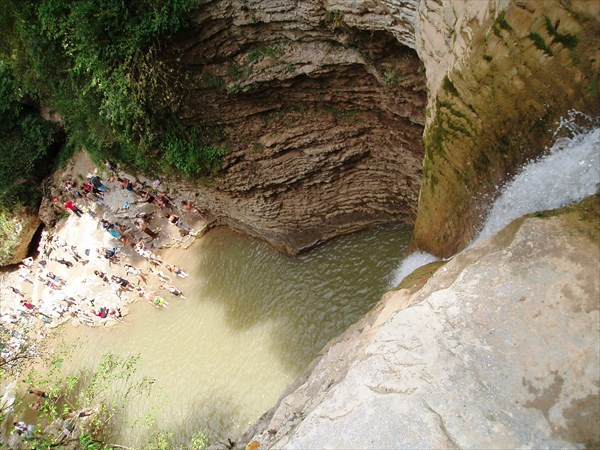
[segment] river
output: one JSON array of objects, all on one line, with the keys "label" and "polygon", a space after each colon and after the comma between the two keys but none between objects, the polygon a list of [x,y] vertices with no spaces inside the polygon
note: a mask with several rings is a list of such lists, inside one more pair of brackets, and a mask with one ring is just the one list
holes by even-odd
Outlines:
[{"label": "river", "polygon": [[67,343],[77,343],[72,359],[65,367],[66,372],[95,366],[103,353],[111,352],[121,356],[140,354],[139,373],[157,379],[151,395],[130,403],[114,441],[122,445],[139,445],[143,429],[131,423],[151,413],[156,415],[158,428],[173,431],[172,445],[183,444],[198,430],[205,430],[213,440],[237,439],[246,428],[274,404],[284,389],[298,377],[328,341],[341,333],[370,310],[388,288],[398,261],[405,256],[410,229],[398,226],[387,226],[340,237],[305,254],[292,257],[280,254],[264,242],[221,228],[211,231],[187,250],[169,249],[161,253],[166,261],[183,267],[190,274],[189,278],[172,280],[186,294],[186,300],[169,296],[169,308],[157,310],[143,301],[134,304],[124,323],[111,329],[65,326],[63,335]]}]

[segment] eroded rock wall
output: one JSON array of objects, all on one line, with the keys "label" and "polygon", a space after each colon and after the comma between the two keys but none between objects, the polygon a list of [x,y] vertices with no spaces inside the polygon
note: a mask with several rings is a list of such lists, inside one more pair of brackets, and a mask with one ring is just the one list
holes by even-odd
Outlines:
[{"label": "eroded rock wall", "polygon": [[6,234],[0,232],[0,267],[19,263],[24,258],[27,256],[31,240],[41,223],[40,219],[36,211],[32,208],[22,208],[10,213],[10,216],[0,213],[0,220],[4,221],[2,229]]},{"label": "eroded rock wall", "polygon": [[[208,188],[199,187],[202,200],[212,212],[233,228],[265,239],[284,251],[294,253],[332,237],[383,222],[414,223],[423,157],[422,137],[425,103],[425,73],[415,52],[412,25],[416,2],[334,2],[281,0],[276,2],[243,1],[213,1],[204,3],[191,28],[172,51],[184,64],[190,75],[186,100],[178,112],[186,122],[222,128],[221,143],[230,149],[223,166],[220,179]],[[397,17],[388,13],[395,10]]]},{"label": "eroded rock wall", "polygon": [[327,346],[309,370],[247,436],[245,442],[257,440],[262,448],[555,448],[597,447],[600,442],[598,334],[600,330],[600,306],[598,198],[586,200],[585,207],[542,218],[520,219],[495,236],[459,254],[440,269],[423,285],[387,293],[379,305],[365,318]]},{"label": "eroded rock wall", "polygon": [[472,239],[501,185],[525,162],[543,154],[560,117],[566,117],[572,108],[597,117],[600,110],[599,88],[600,79],[600,3],[584,1],[485,1],[458,2],[438,0],[424,0],[419,4],[417,27],[417,50],[426,67],[429,98],[424,144],[426,149],[423,180],[412,246],[446,258],[462,248]]}]

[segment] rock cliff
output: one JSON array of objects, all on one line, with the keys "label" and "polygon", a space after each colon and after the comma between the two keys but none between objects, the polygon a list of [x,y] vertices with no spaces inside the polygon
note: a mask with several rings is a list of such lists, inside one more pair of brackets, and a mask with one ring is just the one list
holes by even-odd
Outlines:
[{"label": "rock cliff", "polygon": [[556,120],[572,108],[594,114],[599,110],[600,58],[600,5],[587,1],[497,0],[456,2],[449,0],[279,0],[267,3],[254,0],[202,0],[189,28],[164,47],[161,56],[181,69],[185,98],[173,108],[185,123],[198,125],[229,150],[217,179],[182,187],[226,225],[266,240],[285,252],[296,253],[332,237],[384,222],[415,224],[413,246],[441,256],[449,256],[470,242],[499,186],[527,160],[543,153]]},{"label": "rock cliff", "polygon": [[[222,167],[221,178],[208,188],[198,187],[202,199],[210,210],[232,227],[265,239],[284,251],[294,253],[332,237],[378,223],[393,221],[414,223],[423,155],[421,139],[425,117],[425,74],[415,51],[412,24],[415,2],[378,3],[374,11],[368,10],[366,2],[281,1],[268,3],[255,1],[211,1],[203,4],[191,27],[170,52],[183,62],[189,75],[187,96],[178,113],[185,121],[221,131],[221,142],[231,150]],[[398,19],[388,13],[393,10],[398,12]]]},{"label": "rock cliff", "polygon": [[600,263],[598,197],[584,202],[585,207],[515,221],[499,234],[457,255],[426,282],[387,293],[377,307],[365,318],[325,348],[307,372],[247,436],[267,448],[514,448],[520,447],[573,448],[579,445],[596,448],[600,442],[598,333],[600,325],[600,281],[597,270]]},{"label": "rock cliff", "polygon": [[462,248],[472,239],[499,187],[527,161],[543,154],[559,119],[573,109],[597,116],[600,106],[599,90],[600,84],[600,6],[598,2],[576,1],[528,1],[498,1],[480,2],[424,1],[420,3],[417,25],[417,50],[426,68],[429,99],[424,144],[426,150],[423,181],[412,245],[445,258]]},{"label": "rock cliff", "polygon": [[30,243],[34,235],[41,223],[37,212],[32,208],[22,208],[13,212],[9,216],[0,211],[0,221],[4,222],[1,228],[4,232],[0,233],[0,266],[4,266],[18,263],[27,256]]},{"label": "rock cliff", "polygon": [[204,1],[191,27],[169,50],[170,57],[183,62],[188,77],[186,98],[177,110],[185,121],[220,132],[220,142],[231,150],[223,165],[220,179],[207,188],[198,187],[202,201],[229,226],[264,239],[292,254],[331,237],[383,222],[397,221],[416,225],[413,245],[443,257],[453,254],[471,240],[499,186],[529,159],[542,154],[557,120],[572,108],[594,114],[600,107],[598,95],[600,60],[600,8],[596,2],[572,1],[499,0],[456,2],[445,0],[325,1],[321,0],[264,2]]}]

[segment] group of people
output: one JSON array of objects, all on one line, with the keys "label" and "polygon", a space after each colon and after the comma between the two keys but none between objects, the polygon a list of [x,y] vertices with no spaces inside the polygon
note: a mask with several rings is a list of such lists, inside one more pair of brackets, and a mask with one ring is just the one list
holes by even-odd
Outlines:
[{"label": "group of people", "polygon": [[[19,287],[13,286],[13,292],[20,297],[19,304],[23,308],[5,320],[13,321],[23,315],[38,316],[45,322],[51,322],[63,318],[78,318],[85,323],[94,323],[99,319],[121,319],[123,313],[119,305],[123,305],[123,295],[137,295],[157,307],[166,307],[168,303],[160,292],[184,299],[185,295],[160,268],[164,265],[165,269],[179,278],[188,277],[187,272],[176,265],[168,264],[155,252],[156,240],[160,238],[161,228],[150,225],[153,220],[164,218],[167,224],[175,226],[183,236],[194,232],[176,210],[174,199],[165,192],[155,192],[160,183],[156,181],[149,186],[119,174],[116,166],[105,159],[104,166],[110,171],[107,183],[95,174],[88,173],[86,180],[79,185],[73,180],[64,181],[64,207],[78,217],[88,213],[94,218],[99,215],[98,221],[101,228],[118,242],[107,246],[82,250],[58,237],[44,232],[40,244],[40,259],[35,263],[31,257],[23,260],[19,270],[20,282],[32,285],[42,285],[43,292],[37,300],[34,293],[26,294]],[[113,302],[104,292],[100,301],[96,299],[93,292],[75,292],[69,288],[69,278],[66,274],[58,275],[55,268],[49,270],[48,265],[50,261],[58,263],[68,270],[89,264],[98,281],[111,288],[117,298]],[[116,215],[106,203],[107,196],[120,188],[140,197],[137,201],[131,200],[126,209],[132,206],[129,216],[115,220]],[[193,202],[182,201],[183,212],[193,214],[206,220],[206,212],[196,207]],[[146,270],[136,260],[136,255],[140,256],[150,265]],[[152,288],[152,275],[157,278],[156,286]],[[108,271],[103,266],[102,260],[108,261]],[[157,210],[162,212],[155,216]]]},{"label": "group of people", "polygon": [[[55,206],[61,205],[77,218],[87,215],[97,221],[99,229],[106,232],[102,245],[71,240],[69,234],[43,232],[38,246],[39,256],[35,259],[30,257],[23,259],[8,291],[15,296],[14,309],[4,309],[0,318],[0,332],[5,323],[12,324],[10,344],[0,348],[1,353],[14,351],[24,340],[21,321],[40,320],[42,324],[56,325],[64,320],[76,319],[83,323],[91,325],[108,321],[120,321],[127,312],[124,308],[127,302],[141,299],[158,309],[167,307],[171,297],[186,299],[182,290],[175,285],[177,279],[185,279],[189,275],[182,267],[164,261],[155,251],[163,230],[155,222],[162,221],[182,235],[193,234],[193,229],[180,217],[186,213],[206,220],[207,214],[190,202],[182,202],[182,213],[176,210],[174,199],[163,192],[154,192],[161,183],[155,182],[149,187],[119,175],[116,166],[108,161],[104,161],[110,175],[106,183],[96,175],[88,174],[86,182],[78,183],[70,179],[63,184],[65,194],[53,199]],[[126,217],[117,214],[107,203],[114,202],[114,197],[109,197],[120,188],[139,197],[122,208],[128,213]],[[25,438],[33,436],[35,427],[20,420],[14,423],[15,432]],[[45,400],[45,393],[29,391],[41,397],[31,407]]]}]

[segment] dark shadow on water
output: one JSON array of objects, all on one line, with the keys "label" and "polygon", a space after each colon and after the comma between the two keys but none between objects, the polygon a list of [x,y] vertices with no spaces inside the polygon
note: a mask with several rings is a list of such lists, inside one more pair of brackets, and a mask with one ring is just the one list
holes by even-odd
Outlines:
[{"label": "dark shadow on water", "polygon": [[206,280],[195,294],[203,299],[225,303],[228,323],[236,330],[249,330],[256,324],[273,321],[273,349],[287,369],[300,374],[328,341],[340,334],[372,308],[387,290],[394,270],[405,256],[410,231],[407,227],[386,226],[338,238],[305,254],[293,257],[282,255],[266,243],[226,230],[217,230],[209,233],[191,271],[200,275]]}]

